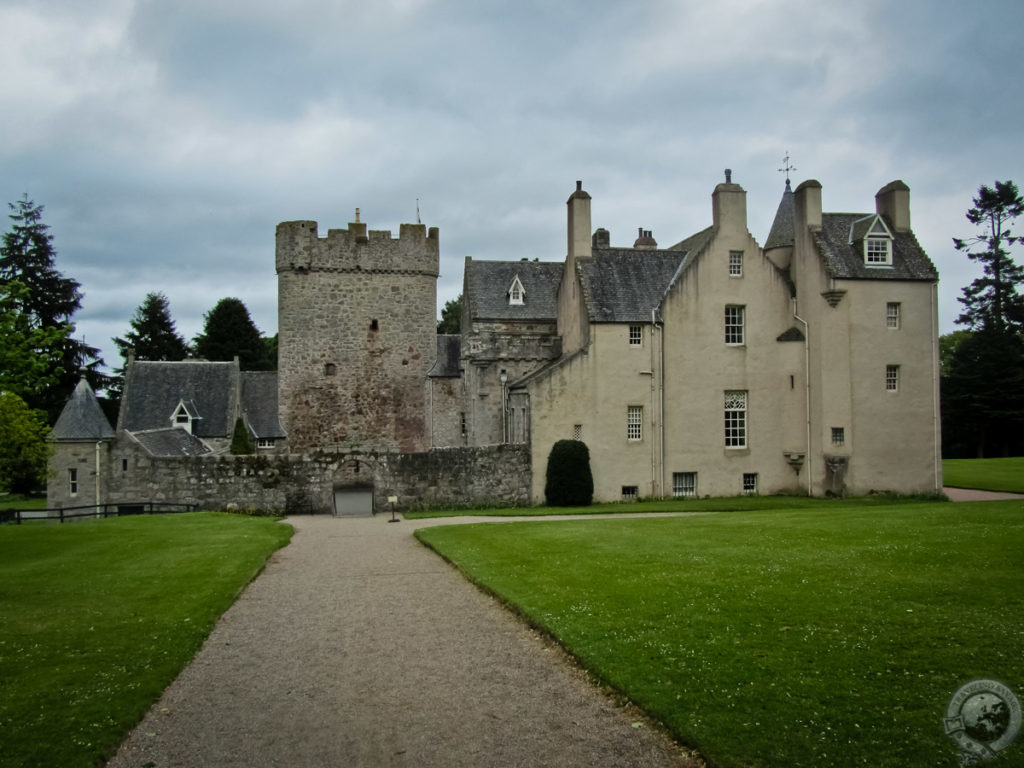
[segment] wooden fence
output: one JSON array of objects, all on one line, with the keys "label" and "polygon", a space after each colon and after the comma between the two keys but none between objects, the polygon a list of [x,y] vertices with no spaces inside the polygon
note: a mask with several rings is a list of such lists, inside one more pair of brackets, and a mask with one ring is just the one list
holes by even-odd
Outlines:
[{"label": "wooden fence", "polygon": [[91,518],[92,519],[145,514],[170,514],[194,511],[198,509],[198,504],[184,504],[160,502],[122,502],[115,503],[46,509],[18,509],[0,510],[0,523],[11,523],[20,524],[24,521],[58,521],[62,523],[70,520]]}]

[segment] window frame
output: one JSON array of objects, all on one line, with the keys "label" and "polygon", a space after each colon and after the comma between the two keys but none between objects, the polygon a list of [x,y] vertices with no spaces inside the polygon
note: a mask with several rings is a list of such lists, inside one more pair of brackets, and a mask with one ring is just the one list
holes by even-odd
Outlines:
[{"label": "window frame", "polygon": [[[724,445],[727,450],[746,449],[748,445],[748,439],[747,418],[749,406],[748,390],[725,390],[723,399],[724,419]],[[738,405],[730,405],[730,400],[737,401],[743,401]]]},{"label": "window frame", "polygon": [[729,251],[728,272],[729,277],[734,278],[743,277],[743,251]]},{"label": "window frame", "polygon": [[628,486],[624,485],[621,488],[621,498],[624,500],[639,500],[639,487],[635,485]]},{"label": "window frame", "polygon": [[627,405],[627,442],[641,442],[643,439],[643,405]]},{"label": "window frame", "polygon": [[628,340],[629,346],[633,346],[635,347],[643,345],[643,326],[638,324],[629,325],[628,332]]},{"label": "window frame", "polygon": [[724,319],[724,338],[726,346],[743,346],[745,342],[745,305],[740,305],[730,304],[725,306]]},{"label": "window frame", "polygon": [[509,305],[520,306],[524,305],[525,301],[525,290],[517,274],[513,280],[508,290],[508,297]]},{"label": "window frame", "polygon": [[76,497],[78,494],[79,485],[78,474],[78,468],[68,468],[68,489],[70,497]]},{"label": "window frame", "polygon": [[697,472],[673,472],[672,479],[672,494],[674,498],[697,498]]},{"label": "window frame", "polygon": [[[865,265],[869,267],[883,267],[892,265],[892,241],[891,237],[884,235],[876,235],[870,234],[864,237],[863,246],[863,255]],[[873,245],[883,247],[883,249],[872,248]]]},{"label": "window frame", "polygon": [[845,446],[845,427],[831,427],[831,444],[834,446]]},{"label": "window frame", "polygon": [[898,392],[900,383],[900,365],[896,364],[887,364],[885,371],[885,388],[887,392]]},{"label": "window frame", "polygon": [[901,328],[902,315],[901,306],[901,302],[886,302],[886,329],[897,330]]},{"label": "window frame", "polygon": [[582,441],[583,429],[583,424],[574,424],[572,432],[572,439],[578,441]]},{"label": "window frame", "polygon": [[759,480],[758,473],[743,473],[742,478],[742,493],[748,495],[757,495],[759,491]]}]

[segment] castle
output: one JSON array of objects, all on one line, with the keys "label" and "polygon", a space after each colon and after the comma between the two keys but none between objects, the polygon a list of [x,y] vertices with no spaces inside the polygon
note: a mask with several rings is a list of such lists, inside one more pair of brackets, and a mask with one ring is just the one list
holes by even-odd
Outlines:
[{"label": "castle", "polygon": [[[465,261],[460,335],[435,334],[439,230],[403,223],[397,239],[357,220],[320,238],[316,221],[292,221],[277,225],[276,258],[279,292],[279,369],[276,375],[242,372],[232,363],[130,361],[117,429],[105,422],[87,385],[80,386],[54,429],[55,453],[49,487],[50,507],[153,498],[340,514],[380,509],[397,496],[400,505],[543,502],[546,457],[557,439],[579,439],[589,446],[597,500],[793,492],[821,495],[877,491],[930,492],[941,490],[937,325],[937,272],[910,230],[909,187],[897,180],[878,191],[873,212],[823,213],[821,184],[807,180],[792,191],[788,180],[771,230],[761,247],[746,227],[746,192],[727,175],[711,195],[711,225],[664,249],[642,228],[631,247],[612,247],[610,232],[591,227],[591,198],[578,181],[567,202],[567,247],[564,261]],[[254,456],[229,456],[226,449],[236,420],[241,419],[258,445]]]}]

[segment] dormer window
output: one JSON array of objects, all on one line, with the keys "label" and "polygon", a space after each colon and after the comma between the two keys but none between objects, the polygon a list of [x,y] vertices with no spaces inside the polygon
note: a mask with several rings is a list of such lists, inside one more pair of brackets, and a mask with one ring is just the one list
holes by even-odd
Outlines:
[{"label": "dormer window", "polygon": [[872,267],[883,267],[892,265],[892,247],[893,237],[883,219],[877,215],[872,215],[855,221],[851,227],[849,244],[861,247],[865,266]]},{"label": "dormer window", "polygon": [[509,305],[524,305],[525,293],[522,284],[518,276],[515,276],[508,292]]},{"label": "dormer window", "polygon": [[171,418],[172,426],[178,427],[183,429],[190,434],[192,434],[192,422],[197,417],[186,405],[183,401],[179,401],[178,405],[173,413]]}]

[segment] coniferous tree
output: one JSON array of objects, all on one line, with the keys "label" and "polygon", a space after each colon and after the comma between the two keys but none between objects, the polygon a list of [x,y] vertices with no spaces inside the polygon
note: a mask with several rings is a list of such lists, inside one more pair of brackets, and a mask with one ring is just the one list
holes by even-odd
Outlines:
[{"label": "coniferous tree", "polygon": [[1017,287],[1024,281],[1024,271],[1010,256],[1008,248],[1024,239],[1013,235],[1010,228],[1015,219],[1024,213],[1024,201],[1012,181],[995,182],[994,188],[982,186],[966,216],[971,223],[983,227],[976,236],[965,239],[954,238],[954,245],[957,250],[965,252],[970,260],[982,262],[985,274],[963,289],[963,296],[959,298],[965,310],[957,319],[957,323],[978,330],[982,328],[1024,330],[1024,296],[1018,293]]},{"label": "coniferous tree", "polygon": [[966,216],[971,223],[983,227],[976,236],[966,239],[954,238],[955,248],[984,265],[984,275],[965,287],[959,300],[965,309],[956,322],[971,329],[966,335],[952,334],[943,350],[941,392],[944,455],[948,457],[982,457],[1020,455],[1024,450],[1024,298],[1017,290],[1024,280],[1024,271],[1011,258],[1009,248],[1023,239],[1011,232],[1012,222],[1024,212],[1024,203],[1014,183],[997,181],[993,187],[982,186]]},{"label": "coniferous tree", "polygon": [[260,332],[253,322],[244,303],[239,298],[223,298],[204,317],[204,325],[203,332],[194,338],[194,349],[197,356],[210,361],[230,361],[238,355],[242,370],[266,370],[270,367],[267,359],[266,346]]},{"label": "coniferous tree", "polygon": [[60,351],[60,364],[55,384],[37,393],[26,395],[30,407],[45,410],[53,422],[84,371],[94,389],[103,389],[109,380],[98,368],[103,365],[98,349],[72,337],[74,327],[71,318],[81,305],[82,295],[79,283],[62,275],[55,266],[56,254],[48,225],[42,222],[43,205],[37,205],[26,196],[14,203],[10,203],[12,226],[3,236],[0,248],[0,287],[16,282],[25,287],[11,305],[23,317],[29,328],[67,329]]},{"label": "coniferous tree", "polygon": [[130,328],[123,338],[117,337],[112,339],[123,358],[127,360],[129,351],[133,351],[136,359],[151,361],[175,361],[184,360],[188,354],[187,342],[177,332],[175,323],[170,314],[167,296],[160,292],[149,292],[142,304],[136,310],[130,322]]}]

